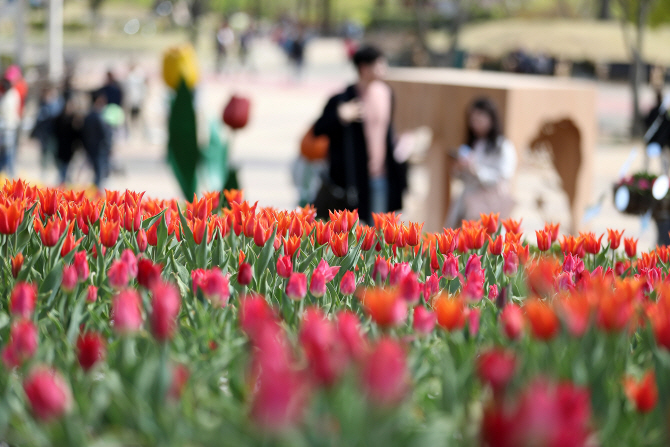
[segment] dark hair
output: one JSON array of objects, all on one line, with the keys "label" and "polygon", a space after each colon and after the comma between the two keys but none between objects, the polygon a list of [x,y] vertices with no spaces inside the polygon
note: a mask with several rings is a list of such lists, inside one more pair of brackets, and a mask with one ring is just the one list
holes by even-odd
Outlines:
[{"label": "dark hair", "polygon": [[471,104],[467,113],[467,144],[473,149],[477,138],[470,125],[470,116],[473,111],[480,111],[488,114],[491,120],[491,128],[489,132],[486,136],[487,143],[486,150],[488,152],[494,152],[500,150],[498,143],[498,140],[502,133],[497,109],[494,103],[488,98],[483,97],[475,100]]},{"label": "dark hair", "polygon": [[372,46],[366,45],[358,49],[353,56],[352,60],[356,68],[360,70],[361,66],[366,65],[370,65],[372,64],[384,56],[382,52],[377,48]]}]

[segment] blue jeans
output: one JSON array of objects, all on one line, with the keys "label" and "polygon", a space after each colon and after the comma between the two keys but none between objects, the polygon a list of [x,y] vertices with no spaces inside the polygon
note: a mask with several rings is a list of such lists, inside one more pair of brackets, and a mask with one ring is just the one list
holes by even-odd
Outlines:
[{"label": "blue jeans", "polygon": [[383,176],[382,177],[370,178],[369,182],[370,198],[370,211],[373,213],[384,213],[388,211],[388,182],[387,177]]}]

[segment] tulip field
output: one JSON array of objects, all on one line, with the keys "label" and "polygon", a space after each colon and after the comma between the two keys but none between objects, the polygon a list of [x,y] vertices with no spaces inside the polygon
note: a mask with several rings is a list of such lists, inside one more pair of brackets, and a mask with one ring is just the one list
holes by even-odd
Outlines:
[{"label": "tulip field", "polygon": [[573,446],[667,446],[670,441],[670,247],[639,253],[634,238],[613,229],[606,234],[561,234],[559,225],[547,224],[543,230],[524,234],[522,222],[486,215],[457,229],[425,234],[422,224],[401,221],[396,214],[379,214],[367,227],[353,211],[334,212],[328,221],[316,220],[313,207],[287,211],[265,208],[244,200],[241,190],[206,194],[189,202],[154,200],[132,191],[89,192],[39,188],[20,181],[8,181],[0,188],[1,292],[0,317],[0,439],[13,446],[214,446],[231,445],[568,447]]}]

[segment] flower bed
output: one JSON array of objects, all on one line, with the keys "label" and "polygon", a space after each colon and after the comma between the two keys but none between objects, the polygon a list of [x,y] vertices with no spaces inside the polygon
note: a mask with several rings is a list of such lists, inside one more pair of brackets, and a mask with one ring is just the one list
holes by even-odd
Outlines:
[{"label": "flower bed", "polygon": [[208,194],[190,203],[150,200],[135,192],[110,192],[98,199],[79,192],[39,189],[19,181],[5,184],[0,193],[0,224],[2,263],[0,330],[3,365],[0,375],[0,437],[13,445],[354,445],[478,445],[499,446],[666,445],[670,383],[670,287],[666,282],[670,252],[666,246],[637,256],[636,242],[618,232],[610,230],[603,248],[603,235],[559,236],[558,226],[550,225],[534,234],[532,246],[522,237],[521,223],[492,216],[435,234],[422,234],[422,225],[401,223],[394,214],[375,216],[375,227],[359,225],[356,213],[334,213],[328,222],[315,221],[313,208],[288,212],[260,208],[243,200],[241,191]]}]

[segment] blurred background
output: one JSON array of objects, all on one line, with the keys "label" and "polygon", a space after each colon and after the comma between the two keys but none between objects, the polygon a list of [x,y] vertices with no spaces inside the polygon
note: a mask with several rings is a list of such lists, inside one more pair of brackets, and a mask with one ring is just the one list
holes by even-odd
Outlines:
[{"label": "blurred background", "polygon": [[[195,47],[201,76],[194,93],[198,120],[221,122],[222,111],[233,93],[251,100],[249,124],[237,131],[221,130],[228,145],[230,162],[239,168],[239,182],[249,200],[280,208],[294,208],[299,200],[293,176],[301,138],[319,115],[329,97],[357,78],[348,58],[361,42],[372,43],[384,51],[391,67],[451,67],[461,69],[520,73],[549,78],[579,78],[597,89],[597,143],[594,178],[586,228],[601,233],[607,228],[625,228],[627,236],[640,237],[643,249],[656,243],[656,228],[648,219],[618,213],[612,204],[612,188],[624,166],[629,174],[647,167],[642,149],[646,115],[652,110],[670,77],[670,0],[174,0],[0,0],[0,68],[17,64],[28,87],[23,109],[14,176],[41,184],[56,185],[63,179],[51,154],[43,155],[42,143],[34,131],[51,88],[58,92],[90,92],[113,83],[124,93],[125,120],[116,126],[108,175],[104,188],[146,191],[147,196],[165,198],[181,196],[180,188],[166,161],[167,125],[171,91],[163,82],[162,63],[165,49],[188,41]],[[548,222],[568,223],[568,203],[551,163],[540,155],[520,158],[515,181],[515,217],[523,218],[526,234]],[[410,174],[403,219],[422,220],[428,184],[418,148]],[[66,178],[69,184],[87,186],[95,179],[82,152],[74,150]]]}]

